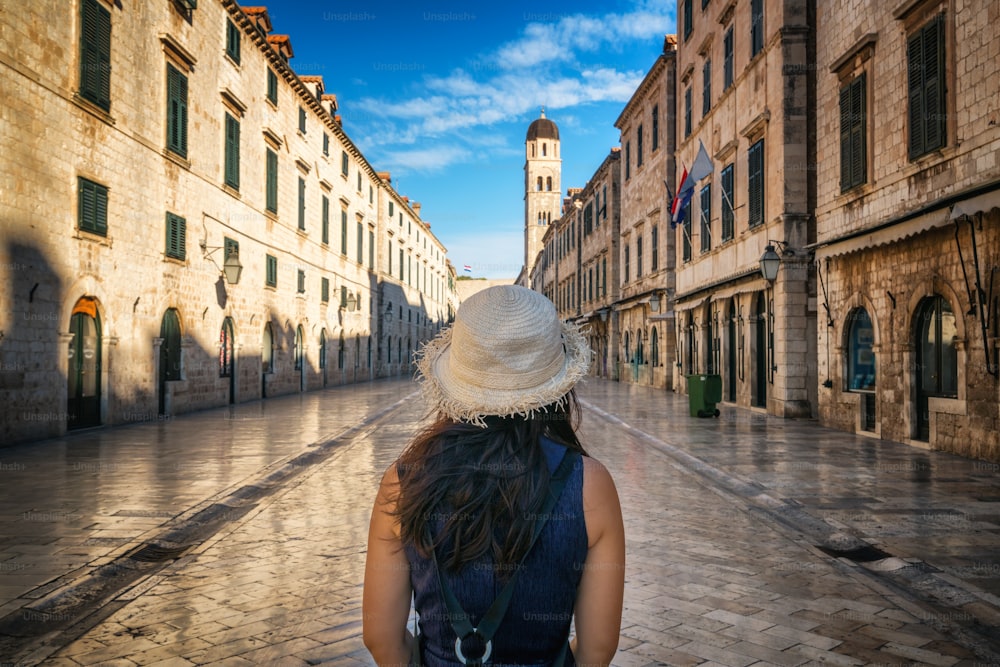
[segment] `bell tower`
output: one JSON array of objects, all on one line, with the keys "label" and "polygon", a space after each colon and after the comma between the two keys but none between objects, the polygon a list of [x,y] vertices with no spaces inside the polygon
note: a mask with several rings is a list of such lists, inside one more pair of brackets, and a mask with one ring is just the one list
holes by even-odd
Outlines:
[{"label": "bell tower", "polygon": [[525,257],[524,261],[525,275],[528,281],[537,256],[542,249],[542,240],[549,224],[560,217],[561,203],[561,162],[559,132],[555,123],[546,117],[543,107],[539,117],[529,125],[525,142]]}]

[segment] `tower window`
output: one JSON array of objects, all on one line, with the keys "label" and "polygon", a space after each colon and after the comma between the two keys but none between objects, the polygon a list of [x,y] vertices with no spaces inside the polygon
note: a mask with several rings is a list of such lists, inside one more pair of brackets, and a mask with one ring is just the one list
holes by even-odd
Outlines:
[{"label": "tower window", "polygon": [[542,155],[543,157],[547,155],[547,145],[548,144],[544,143],[542,145]]},{"label": "tower window", "polygon": [[552,191],[552,177],[550,176],[546,178],[546,190],[548,191]]},{"label": "tower window", "polygon": [[537,191],[541,191],[543,182],[541,175],[537,177],[537,182],[536,189]]}]

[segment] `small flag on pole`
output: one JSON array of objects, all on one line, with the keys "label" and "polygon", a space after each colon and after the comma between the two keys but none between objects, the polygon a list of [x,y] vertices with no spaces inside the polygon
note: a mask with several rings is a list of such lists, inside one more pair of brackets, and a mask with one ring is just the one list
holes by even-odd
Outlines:
[{"label": "small flag on pole", "polygon": [[470,273],[472,272],[472,266],[467,264],[463,266],[463,269],[464,271]]},{"label": "small flag on pole", "polygon": [[696,183],[711,174],[714,170],[714,166],[702,142],[699,140],[699,150],[690,172],[685,168],[678,186],[677,193],[673,200],[670,208],[671,216],[671,224],[674,228],[683,221],[684,213],[684,208],[693,196]]}]

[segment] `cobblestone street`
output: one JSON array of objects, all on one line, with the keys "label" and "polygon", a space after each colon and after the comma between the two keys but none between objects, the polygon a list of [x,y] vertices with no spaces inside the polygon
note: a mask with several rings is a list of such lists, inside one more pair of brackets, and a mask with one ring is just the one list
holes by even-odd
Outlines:
[{"label": "cobblestone street", "polygon": [[[200,413],[156,423],[95,432],[3,451],[1,580],[4,632],[44,622],[51,626],[4,645],[11,663],[58,665],[372,664],[361,642],[361,589],[368,518],[378,479],[412,434],[425,409],[408,381],[385,381]],[[625,513],[628,556],[625,613],[616,665],[718,665],[883,664],[998,665],[1000,553],[997,471],[982,463],[724,407],[720,420],[690,418],[684,398],[642,387],[590,380],[577,389],[585,407],[581,439],[615,476]],[[191,537],[198,509],[226,507],[211,533],[130,573],[126,584],[87,605],[64,606],[106,565],[120,563],[149,542],[168,548],[163,534]]]}]

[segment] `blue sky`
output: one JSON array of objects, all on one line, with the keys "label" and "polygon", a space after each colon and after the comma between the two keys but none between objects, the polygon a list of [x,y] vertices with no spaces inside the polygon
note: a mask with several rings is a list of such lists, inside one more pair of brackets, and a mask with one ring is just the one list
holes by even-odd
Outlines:
[{"label": "blue sky", "polygon": [[294,56],[290,64],[299,75],[322,75],[327,93],[336,93],[345,130],[378,171],[389,171],[399,192],[422,204],[422,216],[445,246],[460,275],[464,264],[472,265],[475,277],[515,278],[523,262],[524,189],[523,178],[525,132],[542,107],[560,129],[563,188],[582,187],[620,137],[613,123],[662,48],[664,34],[675,32],[675,3],[638,0],[478,3],[437,0],[430,2],[362,2],[354,0],[285,0],[267,5],[275,33],[290,35]]}]

